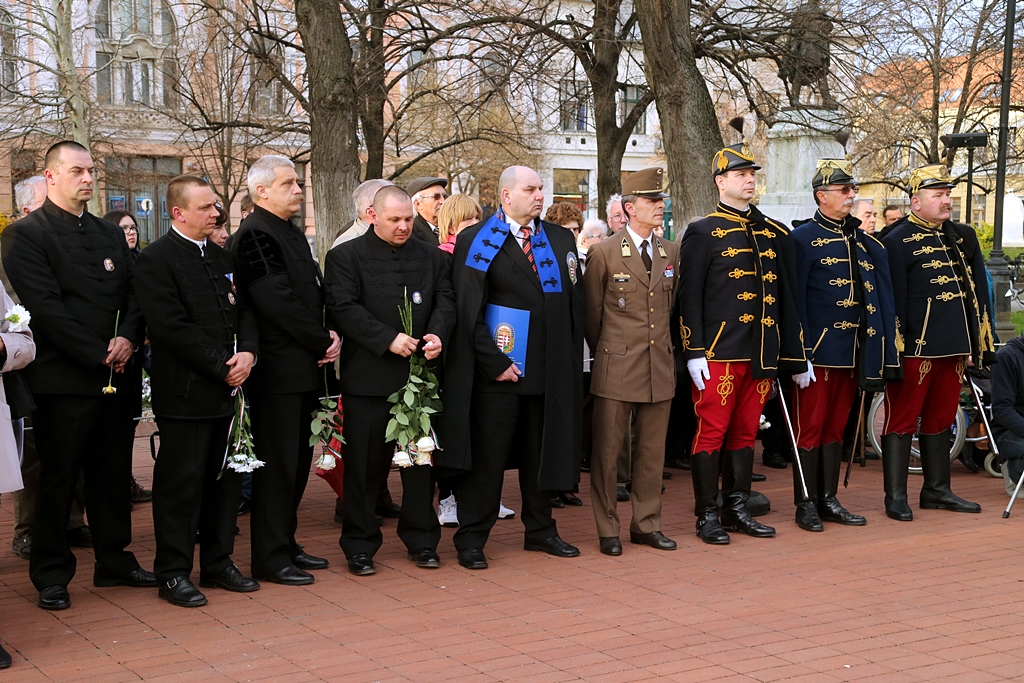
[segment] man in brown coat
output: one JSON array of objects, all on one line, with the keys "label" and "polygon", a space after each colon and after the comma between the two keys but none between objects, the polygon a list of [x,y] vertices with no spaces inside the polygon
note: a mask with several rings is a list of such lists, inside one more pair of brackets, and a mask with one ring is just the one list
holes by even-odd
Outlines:
[{"label": "man in brown coat", "polygon": [[670,407],[675,387],[675,371],[669,326],[675,291],[678,246],[655,236],[652,231],[661,225],[664,211],[663,169],[649,168],[629,175],[622,185],[622,203],[630,221],[625,229],[589,249],[585,276],[585,336],[594,356],[591,392],[595,397],[593,451],[591,463],[591,494],[602,554],[614,555],[622,554],[616,501],[616,460],[630,423],[631,412],[635,410],[638,447],[632,462],[632,495],[633,515],[630,527],[630,542],[665,550],[675,550],[676,544],[660,532],[662,467]]}]

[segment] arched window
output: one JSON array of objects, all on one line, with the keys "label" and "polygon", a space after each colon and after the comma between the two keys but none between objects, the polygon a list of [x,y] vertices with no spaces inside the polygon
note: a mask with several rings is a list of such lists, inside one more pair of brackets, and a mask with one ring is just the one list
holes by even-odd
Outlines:
[{"label": "arched window", "polygon": [[161,39],[163,43],[174,42],[175,30],[173,14],[168,0],[98,0],[95,25],[98,37],[110,39],[122,39],[132,35],[143,35]]}]

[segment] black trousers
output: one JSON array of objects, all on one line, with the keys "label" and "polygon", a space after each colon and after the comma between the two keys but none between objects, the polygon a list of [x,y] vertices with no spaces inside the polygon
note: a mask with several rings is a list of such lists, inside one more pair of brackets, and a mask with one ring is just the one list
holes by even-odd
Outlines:
[{"label": "black trousers", "polygon": [[666,438],[665,457],[666,461],[689,458],[696,431],[697,423],[691,389],[692,381],[688,374],[676,374],[676,391],[672,400]]},{"label": "black trousers", "polygon": [[319,404],[320,391],[288,394],[270,394],[253,392],[247,395],[250,402],[252,430],[256,456],[266,464],[253,472],[253,498],[250,519],[252,554],[252,573],[257,577],[276,572],[293,564],[292,558],[300,554],[301,550],[295,540],[297,525],[297,509],[307,485],[314,448],[309,443],[312,414]]},{"label": "black trousers", "polygon": [[153,513],[156,548],[154,571],[159,581],[165,582],[180,576],[190,577],[198,534],[201,575],[214,576],[233,564],[231,557],[234,547],[234,530],[240,497],[241,475],[228,469],[218,479],[226,448],[231,417],[207,419],[178,419],[157,417],[160,434],[160,450],[154,469],[153,492]]},{"label": "black trousers", "polygon": [[131,415],[132,401],[128,391],[111,396],[51,395],[34,395],[37,406],[33,419],[37,451],[41,467],[36,504],[29,576],[38,590],[55,585],[67,585],[76,573],[76,559],[69,546],[65,535],[73,496],[80,473],[84,472],[85,502],[93,538],[96,569],[108,575],[124,576],[140,567],[134,555],[125,549],[131,542],[130,489],[134,424]]},{"label": "black trousers", "polygon": [[[395,442],[386,442],[385,436],[391,405],[387,398],[346,394],[343,399],[345,418],[345,444],[342,450],[345,469],[344,476],[343,527],[340,544],[347,558],[362,553],[374,555],[383,544],[383,536],[375,518],[375,507],[382,484],[388,476],[395,449]],[[441,535],[441,528],[433,506],[434,468],[429,466],[412,466],[400,470],[403,488],[401,511],[397,527],[397,534],[410,552],[426,548],[436,549]]]},{"label": "black trousers", "polygon": [[473,461],[472,468],[459,483],[457,495],[459,527],[453,538],[456,549],[483,548],[497,519],[506,466],[513,452],[517,457],[522,504],[521,518],[524,524],[526,541],[541,542],[557,535],[556,523],[551,514],[550,492],[539,491],[538,478],[544,422],[544,395],[529,396],[501,393],[474,392],[470,418]]}]

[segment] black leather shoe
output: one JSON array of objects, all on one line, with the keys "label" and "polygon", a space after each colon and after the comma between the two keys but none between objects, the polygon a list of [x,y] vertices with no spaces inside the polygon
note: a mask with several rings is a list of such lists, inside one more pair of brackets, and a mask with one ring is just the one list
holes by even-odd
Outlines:
[{"label": "black leather shoe", "polygon": [[351,573],[358,576],[372,575],[376,573],[375,565],[369,554],[365,553],[359,553],[347,559],[348,568]]},{"label": "black leather shoe", "polygon": [[91,530],[87,524],[80,527],[66,531],[66,536],[68,544],[72,547],[85,548],[94,548]]},{"label": "black leather shoe", "polygon": [[922,509],[941,509],[959,512],[980,513],[982,508],[979,504],[967,501],[954,494],[950,488],[950,469],[949,452],[950,432],[947,430],[938,434],[919,436],[920,455],[923,472],[923,484],[920,495],[920,505]]},{"label": "black leather shoe", "polygon": [[656,531],[646,534],[630,532],[630,543],[645,545],[660,550],[675,550],[677,546],[676,542],[664,536],[661,531]]},{"label": "black leather shoe", "polygon": [[247,499],[243,498],[240,501],[239,506],[237,511],[237,515],[242,515],[250,512],[252,508],[252,501]]},{"label": "black leather shoe", "polygon": [[624,486],[618,486],[616,490],[616,500],[619,502],[625,502],[630,500],[630,494]]},{"label": "black leather shoe", "polygon": [[138,503],[151,502],[153,498],[153,491],[142,487],[135,479],[133,474],[130,489],[130,499],[132,503]]},{"label": "black leather shoe", "polygon": [[824,532],[824,527],[816,509],[816,504],[812,501],[799,503],[796,507],[795,521],[800,528],[807,531],[816,532]]},{"label": "black leather shoe", "polygon": [[882,451],[883,483],[885,494],[884,503],[887,517],[899,521],[913,521],[913,513],[908,504],[907,493],[908,469],[912,444],[912,434],[902,434],[891,433],[883,435],[881,441]]},{"label": "black leather shoe", "polygon": [[583,501],[571,492],[562,492],[557,495],[560,501],[566,505],[576,507],[583,505]]},{"label": "black leather shoe", "polygon": [[375,511],[377,515],[387,518],[400,518],[402,507],[394,502],[392,502],[384,506],[378,507]]},{"label": "black leather shoe", "polygon": [[260,584],[255,580],[245,576],[240,572],[236,566],[231,565],[215,576],[206,576],[200,575],[200,587],[205,588],[221,588],[233,592],[237,592],[244,593],[259,590]]},{"label": "black leather shoe", "polygon": [[540,542],[534,542],[526,541],[523,548],[528,551],[542,551],[557,557],[575,557],[580,555],[580,550],[564,541],[557,535]]},{"label": "black leather shoe", "polygon": [[187,576],[179,576],[160,585],[158,592],[159,597],[176,606],[190,608],[201,607],[208,603],[206,598],[192,583]]},{"label": "black leather shoe", "polygon": [[432,569],[440,568],[440,559],[437,553],[432,548],[423,548],[415,552],[409,552],[407,555],[408,559],[415,562],[417,567]]},{"label": "black leather shoe", "polygon": [[828,522],[837,523],[842,525],[863,526],[868,523],[865,517],[851,513],[842,506],[835,497],[828,497],[818,502],[818,512],[820,519],[824,522]]},{"label": "black leather shoe", "polygon": [[618,537],[599,537],[600,552],[610,556],[622,556],[622,543]]},{"label": "black leather shoe", "polygon": [[71,605],[70,597],[66,586],[58,585],[46,587],[39,592],[38,607],[52,611],[57,611],[69,608]]},{"label": "black leather shoe", "polygon": [[158,587],[157,579],[153,573],[145,570],[140,567],[134,570],[127,575],[123,576],[115,576],[102,572],[98,568],[94,573],[94,587],[105,587],[126,586],[140,588]]},{"label": "black leather shoe", "polygon": [[665,465],[670,468],[684,470],[691,470],[691,462],[689,457],[676,458],[666,461]]},{"label": "black leather shoe", "polygon": [[667,471],[668,470],[663,470],[662,475],[662,479],[664,480],[668,480],[672,479],[673,475],[672,473]]},{"label": "black leather shoe", "polygon": [[730,543],[730,536],[722,527],[716,510],[712,509],[703,512],[698,518],[696,525],[696,534],[704,543],[711,544],[718,544],[722,545]]},{"label": "black leather shoe", "polygon": [[779,451],[774,451],[764,450],[762,454],[762,461],[765,466],[777,469],[786,469],[787,463],[784,454]]},{"label": "black leather shoe", "polygon": [[12,663],[12,659],[9,653],[0,646],[0,669],[5,669],[10,667]]},{"label": "black leather shoe", "polygon": [[289,565],[277,571],[258,577],[262,580],[281,585],[292,586],[299,586],[312,584],[316,580],[313,576],[298,568],[293,565]]},{"label": "black leather shoe", "polygon": [[300,553],[292,558],[294,566],[305,571],[325,569],[330,565],[327,559],[311,556],[305,553]]},{"label": "black leather shoe", "polygon": [[32,535],[29,533],[21,536],[15,537],[12,541],[11,549],[13,553],[26,560],[30,559],[31,555]]},{"label": "black leather shoe", "polygon": [[462,567],[473,570],[480,570],[488,568],[488,563],[482,549],[478,548],[470,548],[458,551],[458,562]]},{"label": "black leather shoe", "polygon": [[557,496],[552,496],[550,500],[551,507],[554,509],[561,509],[565,508],[565,503]]},{"label": "black leather shoe", "polygon": [[751,482],[763,482],[767,480],[766,475],[757,473],[752,473],[751,478]]}]

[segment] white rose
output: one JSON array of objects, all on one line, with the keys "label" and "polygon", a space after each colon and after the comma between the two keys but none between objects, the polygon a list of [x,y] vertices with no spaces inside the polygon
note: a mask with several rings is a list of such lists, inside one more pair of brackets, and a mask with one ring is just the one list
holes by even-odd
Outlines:
[{"label": "white rose", "polygon": [[333,470],[336,466],[336,458],[330,453],[324,452],[317,462],[316,467],[324,471],[328,471]]},{"label": "white rose", "polygon": [[393,458],[393,464],[401,468],[411,467],[413,463],[408,453],[402,450],[397,450]]},{"label": "white rose", "polygon": [[424,465],[432,465],[432,461],[430,452],[421,452],[416,452],[414,459],[414,463],[419,466]]},{"label": "white rose", "polygon": [[421,453],[430,454],[436,447],[434,440],[429,436],[425,436],[416,441],[416,450]]}]

